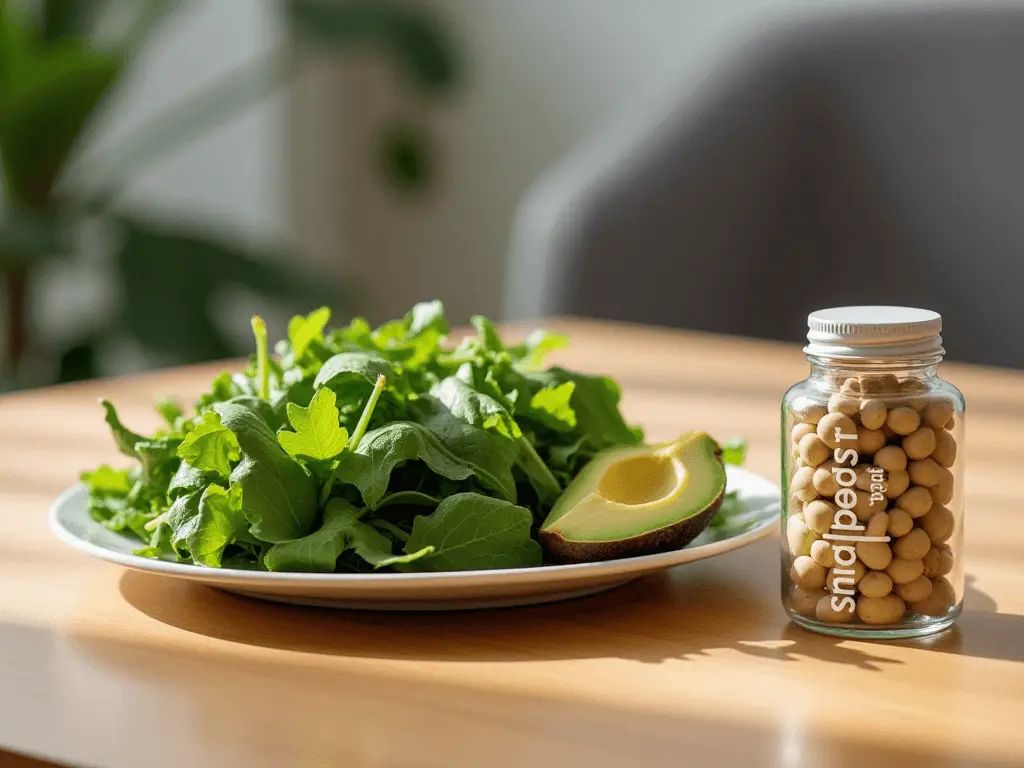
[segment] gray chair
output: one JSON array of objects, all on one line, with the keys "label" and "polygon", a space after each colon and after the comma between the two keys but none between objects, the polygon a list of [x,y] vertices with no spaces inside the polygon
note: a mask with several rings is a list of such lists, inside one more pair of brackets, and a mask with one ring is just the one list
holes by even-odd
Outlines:
[{"label": "gray chair", "polygon": [[924,306],[944,314],[946,347],[952,359],[1024,368],[1024,143],[1024,10],[882,12],[810,22],[751,41],[729,65],[665,117],[585,147],[546,174],[523,199],[513,228],[506,311],[512,317],[568,313],[789,340],[803,339],[807,312],[818,307],[870,303]]}]

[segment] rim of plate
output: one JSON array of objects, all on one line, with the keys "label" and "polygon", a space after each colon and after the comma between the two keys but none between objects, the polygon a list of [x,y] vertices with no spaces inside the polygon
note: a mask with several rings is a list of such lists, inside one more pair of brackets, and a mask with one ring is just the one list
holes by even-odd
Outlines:
[{"label": "rim of plate", "polygon": [[[768,535],[778,524],[782,503],[765,521],[750,530],[713,542],[655,554],[585,563],[545,565],[525,568],[453,571],[392,573],[331,573],[277,572],[224,568],[210,568],[118,552],[82,538],[64,526],[60,519],[61,510],[76,496],[87,492],[83,483],[77,483],[62,492],[51,505],[48,516],[49,528],[66,545],[95,557],[129,568],[192,578],[214,578],[221,581],[246,583],[277,582],[315,583],[319,584],[373,582],[388,583],[434,580],[441,581],[478,580],[483,577],[528,581],[547,576],[591,573],[604,570],[626,573],[673,565],[685,553],[701,552],[701,557],[685,557],[679,564],[709,557],[746,546]],[[740,467],[729,467],[729,472],[755,479],[758,483],[779,493],[778,486],[762,476]]]}]

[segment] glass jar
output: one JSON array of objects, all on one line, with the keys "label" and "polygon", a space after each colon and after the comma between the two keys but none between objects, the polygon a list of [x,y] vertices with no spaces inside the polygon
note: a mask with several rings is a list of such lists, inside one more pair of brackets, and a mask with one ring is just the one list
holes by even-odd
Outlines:
[{"label": "glass jar", "polygon": [[811,365],[810,376],[787,391],[782,404],[782,597],[785,610],[798,625],[826,634],[866,638],[911,637],[935,633],[951,626],[962,609],[963,476],[964,398],[958,390],[936,374],[942,356],[940,315],[930,311],[898,307],[844,307],[813,312],[808,318],[808,344],[804,350]]}]

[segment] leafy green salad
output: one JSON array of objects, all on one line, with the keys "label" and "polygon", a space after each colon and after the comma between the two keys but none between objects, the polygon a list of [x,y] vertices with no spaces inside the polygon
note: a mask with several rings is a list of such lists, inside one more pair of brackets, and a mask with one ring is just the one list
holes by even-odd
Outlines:
[{"label": "leafy green salad", "polygon": [[122,424],[112,403],[101,401],[119,451],[137,461],[129,470],[102,466],[81,476],[90,491],[90,515],[110,529],[142,540],[137,554],[215,567],[245,567],[281,571],[451,570],[537,566],[543,561],[535,530],[567,484],[598,450],[642,441],[642,431],[625,423],[618,407],[620,390],[613,380],[543,365],[547,353],[567,345],[564,336],[537,330],[521,344],[505,344],[489,319],[473,317],[476,333],[452,350],[441,346],[449,330],[440,301],[417,304],[405,317],[374,329],[362,318],[328,332],[329,309],[293,318],[271,358],[264,322],[253,318],[257,352],[243,373],[220,373],[189,415],[168,399],[156,406],[168,426],[151,435],[140,435]]}]

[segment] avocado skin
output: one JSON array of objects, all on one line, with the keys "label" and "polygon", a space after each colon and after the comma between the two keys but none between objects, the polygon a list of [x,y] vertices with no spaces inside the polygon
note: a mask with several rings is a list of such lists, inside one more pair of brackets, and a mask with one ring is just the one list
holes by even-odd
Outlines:
[{"label": "avocado skin", "polygon": [[601,542],[582,542],[566,540],[558,532],[539,530],[539,538],[546,551],[556,563],[581,563],[624,558],[676,550],[685,546],[698,536],[708,526],[720,507],[725,494],[724,487],[717,498],[700,513],[668,526],[627,539]]}]

